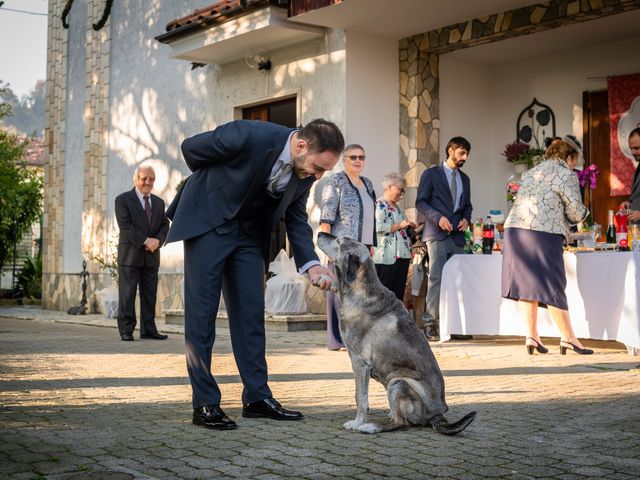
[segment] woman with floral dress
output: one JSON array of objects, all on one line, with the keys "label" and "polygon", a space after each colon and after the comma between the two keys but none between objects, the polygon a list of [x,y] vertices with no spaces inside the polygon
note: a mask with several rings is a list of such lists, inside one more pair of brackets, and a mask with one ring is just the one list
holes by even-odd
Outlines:
[{"label": "woman with floral dress", "polygon": [[551,143],[545,152],[545,160],[524,175],[513,206],[505,223],[502,265],[502,297],[519,301],[521,316],[525,319],[527,327],[526,348],[531,356],[534,351],[543,354],[549,351],[542,343],[537,328],[538,306],[547,307],[561,334],[560,343],[561,355],[570,349],[579,354],[592,354],[593,350],[585,348],[575,334],[571,324],[565,291],[566,279],[563,257],[563,239],[569,237],[570,226],[583,221],[589,213],[582,200],[578,178],[572,169],[583,162],[581,146],[576,138],[568,135]]},{"label": "woman with floral dress", "polygon": [[382,183],[384,190],[383,196],[377,200],[376,211],[377,245],[373,258],[380,281],[402,301],[404,296],[405,287],[411,256],[411,243],[407,231],[409,227],[415,228],[415,224],[409,221],[398,204],[405,192],[406,182],[400,174],[394,172],[386,175]]}]

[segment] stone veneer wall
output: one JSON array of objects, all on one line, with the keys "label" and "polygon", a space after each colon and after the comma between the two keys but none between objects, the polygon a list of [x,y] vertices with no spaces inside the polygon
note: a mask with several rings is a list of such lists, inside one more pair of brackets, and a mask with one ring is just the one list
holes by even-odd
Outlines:
[{"label": "stone veneer wall", "polygon": [[[460,49],[498,41],[517,36],[529,34],[591,20],[640,8],[640,0],[554,0],[547,2],[470,20],[400,40],[399,46],[400,92],[400,165],[407,181],[406,205],[414,205],[417,189],[422,171],[440,162],[439,122],[439,94],[438,60],[440,54]],[[407,216],[415,219],[415,208],[407,208]]]},{"label": "stone veneer wall", "polygon": [[[63,271],[64,211],[64,188],[75,188],[83,199],[82,238],[82,254],[88,262],[88,270],[95,286],[87,293],[104,287],[107,276],[100,273],[98,265],[90,260],[95,254],[104,254],[107,247],[106,242],[108,129],[109,125],[109,87],[110,21],[100,31],[95,31],[92,26],[102,15],[106,4],[101,0],[87,0],[86,29],[86,48],[84,124],[83,185],[66,185],[64,176],[65,158],[65,118],[68,78],[67,73],[68,31],[63,28],[60,15],[65,5],[65,0],[52,0],[49,4],[46,121],[45,135],[48,146],[46,150],[43,249],[43,308],[63,310],[79,303],[81,292],[81,276]],[[89,297],[89,307],[95,307],[95,299]]]},{"label": "stone veneer wall", "polygon": [[[64,170],[65,154],[64,149],[67,65],[67,30],[63,28],[59,14],[64,7],[65,0],[50,0],[48,11],[48,40],[47,63],[45,131],[45,176],[43,230],[43,296],[42,300],[44,308],[55,308],[59,305],[58,300],[60,287],[56,278],[57,272],[62,271],[62,246],[64,231]],[[68,290],[63,287],[66,295],[71,293],[69,284]],[[80,281],[75,282],[79,287]]]}]

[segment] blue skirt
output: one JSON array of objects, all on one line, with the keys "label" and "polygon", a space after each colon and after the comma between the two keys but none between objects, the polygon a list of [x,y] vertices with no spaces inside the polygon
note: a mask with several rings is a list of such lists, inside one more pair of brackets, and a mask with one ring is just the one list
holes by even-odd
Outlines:
[{"label": "blue skirt", "polygon": [[550,305],[563,310],[569,310],[565,292],[566,278],[563,257],[563,236],[558,234],[517,228],[505,228],[504,232],[501,293],[503,298],[537,301],[542,308]]}]

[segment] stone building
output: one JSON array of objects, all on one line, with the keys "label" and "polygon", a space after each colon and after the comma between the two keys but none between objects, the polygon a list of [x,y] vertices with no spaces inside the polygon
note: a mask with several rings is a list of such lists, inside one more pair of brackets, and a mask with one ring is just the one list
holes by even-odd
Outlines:
[{"label": "stone building", "polygon": [[[382,193],[381,178],[389,171],[402,171],[410,186],[405,200],[408,213],[412,214],[415,189],[424,169],[441,161],[448,138],[464,134],[472,143],[472,155],[465,169],[472,179],[472,199],[475,217],[485,216],[490,209],[506,209],[504,186],[513,169],[500,155],[506,143],[516,139],[518,115],[535,99],[553,111],[556,132],[595,136],[584,106],[591,92],[606,90],[608,76],[639,72],[640,0],[554,0],[538,3],[525,0],[502,0],[442,2],[427,0],[224,0],[213,4],[200,0],[123,0],[116,2],[99,0],[49,1],[49,43],[48,50],[43,304],[46,308],[65,309],[78,300],[82,260],[110,254],[116,234],[114,196],[131,187],[131,173],[141,161],[151,162],[157,171],[156,192],[170,202],[177,184],[188,173],[179,151],[182,139],[236,118],[254,118],[301,124],[320,116],[334,121],[342,128],[348,142],[362,143],[368,152],[365,173]],[[182,245],[168,245],[163,251],[158,311],[181,307]],[[91,291],[108,283],[108,276],[89,260]],[[312,194],[309,205],[311,223],[318,222],[317,197]]]}]

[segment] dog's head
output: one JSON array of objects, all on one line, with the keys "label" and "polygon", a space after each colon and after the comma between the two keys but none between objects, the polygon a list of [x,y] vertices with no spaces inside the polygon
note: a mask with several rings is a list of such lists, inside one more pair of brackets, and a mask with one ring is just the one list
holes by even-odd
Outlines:
[{"label": "dog's head", "polygon": [[334,262],[341,290],[345,284],[351,284],[356,280],[360,267],[368,262],[372,262],[368,248],[355,240],[346,237],[338,238],[330,234],[320,232],[318,235],[318,247]]}]

